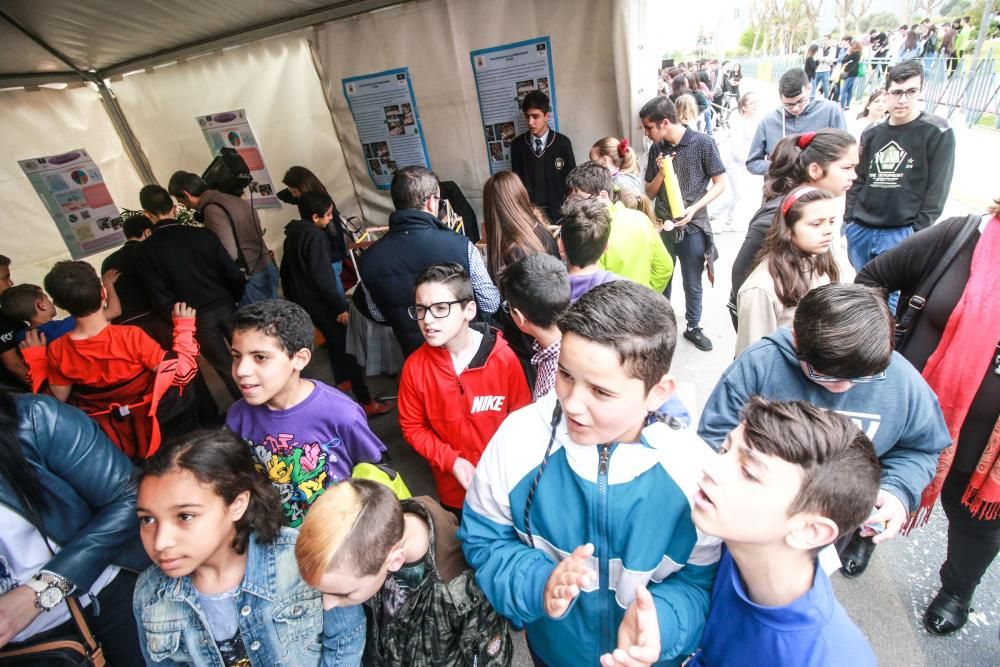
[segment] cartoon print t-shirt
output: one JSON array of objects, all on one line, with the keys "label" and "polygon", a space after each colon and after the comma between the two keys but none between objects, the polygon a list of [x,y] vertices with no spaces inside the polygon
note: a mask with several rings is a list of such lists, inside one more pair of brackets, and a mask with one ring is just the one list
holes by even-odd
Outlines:
[{"label": "cartoon print t-shirt", "polygon": [[327,487],[351,476],[352,469],[358,462],[380,462],[385,447],[368,425],[367,419],[360,405],[341,392],[319,381],[311,380],[316,387],[303,402],[285,410],[272,410],[264,406],[253,407],[241,399],[229,409],[226,425],[247,441],[259,469],[267,475],[277,489],[290,526],[294,528],[300,525],[308,508]]}]

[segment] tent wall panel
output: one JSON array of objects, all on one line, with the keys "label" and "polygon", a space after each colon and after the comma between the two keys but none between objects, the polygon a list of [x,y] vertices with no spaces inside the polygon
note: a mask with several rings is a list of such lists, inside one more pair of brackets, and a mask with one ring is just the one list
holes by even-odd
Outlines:
[{"label": "tent wall panel", "polygon": [[[56,261],[71,257],[52,219],[17,163],[18,160],[62,153],[75,148],[85,148],[100,168],[115,203],[120,207],[137,205],[137,195],[142,183],[127,155],[103,106],[100,96],[92,86],[60,90],[42,89],[33,91],[11,90],[0,92],[0,156],[0,201],[3,207],[1,229],[0,253],[12,258],[14,282],[41,284],[43,276]],[[97,268],[109,251],[86,258]]]},{"label": "tent wall panel", "polygon": [[[171,174],[178,169],[201,173],[213,158],[195,116],[244,107],[261,147],[263,157],[278,190],[285,170],[294,164],[308,167],[322,180],[345,215],[359,214],[353,187],[306,42],[298,32],[147,72],[136,73],[110,85],[142,146],[160,183],[166,186]],[[259,209],[269,247],[280,256],[284,225],[298,213],[287,204],[280,209]]]},{"label": "tent wall panel", "polygon": [[611,26],[614,3],[603,0],[550,0],[541,4],[530,0],[426,0],[324,25],[311,37],[333,93],[334,113],[367,219],[382,223],[392,207],[387,193],[377,190],[368,176],[360,141],[342,90],[341,79],[405,66],[409,68],[432,167],[441,179],[456,180],[474,205],[480,208],[482,185],[490,175],[469,51],[547,35],[551,38],[560,130],[572,140],[578,162],[586,159],[590,144],[603,136],[620,133]]}]

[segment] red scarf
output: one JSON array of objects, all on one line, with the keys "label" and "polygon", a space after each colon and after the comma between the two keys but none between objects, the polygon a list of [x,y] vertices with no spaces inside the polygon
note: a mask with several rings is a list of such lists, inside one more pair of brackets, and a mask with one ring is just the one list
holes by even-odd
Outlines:
[{"label": "red scarf", "polygon": [[[934,478],[922,494],[920,506],[904,527],[904,532],[927,522],[953,462],[958,437],[974,398],[990,365],[1000,336],[1000,219],[994,215],[984,227],[974,250],[969,279],[961,297],[951,314],[937,347],[927,362],[922,374],[937,396],[953,443],[941,452]],[[989,521],[1000,515],[1000,420],[990,436],[983,454],[961,500],[973,516]]]}]

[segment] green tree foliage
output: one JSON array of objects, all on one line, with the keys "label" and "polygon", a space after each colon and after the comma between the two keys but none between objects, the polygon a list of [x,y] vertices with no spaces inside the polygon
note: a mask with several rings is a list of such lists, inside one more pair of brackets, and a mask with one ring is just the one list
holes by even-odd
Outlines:
[{"label": "green tree foliage", "polygon": [[901,23],[897,15],[892,12],[885,11],[868,14],[861,17],[857,22],[859,32],[866,33],[873,29],[880,31],[889,31],[897,29]]}]

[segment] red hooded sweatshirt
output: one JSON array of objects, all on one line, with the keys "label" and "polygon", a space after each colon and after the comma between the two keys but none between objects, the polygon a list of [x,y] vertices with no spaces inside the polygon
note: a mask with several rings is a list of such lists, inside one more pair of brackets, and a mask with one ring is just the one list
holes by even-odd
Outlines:
[{"label": "red hooded sweatshirt", "polygon": [[476,465],[489,441],[508,414],[530,403],[532,396],[519,361],[501,334],[493,328],[482,329],[474,325],[484,336],[477,354],[461,374],[457,376],[450,354],[446,349],[432,347],[425,343],[405,361],[401,378],[398,399],[399,421],[405,440],[430,463],[441,504],[453,508],[462,508],[466,491],[452,473],[454,462],[460,456]]}]

